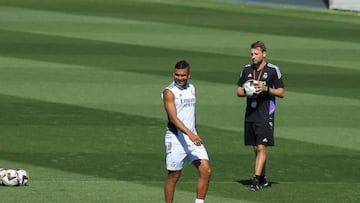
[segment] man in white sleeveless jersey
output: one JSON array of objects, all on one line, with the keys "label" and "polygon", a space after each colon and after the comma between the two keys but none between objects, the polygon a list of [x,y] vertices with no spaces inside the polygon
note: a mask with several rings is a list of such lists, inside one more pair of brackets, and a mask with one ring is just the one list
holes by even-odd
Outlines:
[{"label": "man in white sleeveless jersey", "polygon": [[165,136],[166,156],[166,166],[168,173],[164,188],[165,198],[165,203],[172,203],[174,198],[175,188],[177,181],[180,179],[181,173],[185,159],[195,166],[199,173],[197,184],[197,195],[194,203],[204,203],[209,184],[211,173],[211,169],[207,152],[203,144],[201,139],[196,130],[195,107],[196,100],[195,93],[195,87],[191,84],[187,82],[190,77],[190,66],[188,62],[183,59],[175,64],[174,72],[173,73],[174,81],[162,91],[162,96],[164,107],[168,117],[168,123]]}]

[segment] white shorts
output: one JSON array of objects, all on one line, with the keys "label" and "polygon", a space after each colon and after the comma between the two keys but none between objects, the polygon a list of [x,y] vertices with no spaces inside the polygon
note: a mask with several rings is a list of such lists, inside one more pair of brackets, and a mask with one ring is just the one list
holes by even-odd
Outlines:
[{"label": "white shorts", "polygon": [[166,155],[166,166],[167,170],[172,171],[177,171],[182,170],[185,159],[186,159],[191,163],[196,160],[209,160],[209,158],[206,150],[204,145],[196,146],[195,144],[187,142],[183,142],[175,141],[171,139],[165,139]]}]

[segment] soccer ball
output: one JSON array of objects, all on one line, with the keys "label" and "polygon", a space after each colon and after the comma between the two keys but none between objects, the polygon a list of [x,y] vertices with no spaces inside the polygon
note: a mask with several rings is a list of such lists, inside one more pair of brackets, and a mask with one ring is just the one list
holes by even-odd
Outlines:
[{"label": "soccer ball", "polygon": [[2,179],[5,175],[6,173],[6,169],[2,168],[0,168],[0,185],[2,185]]},{"label": "soccer ball", "polygon": [[6,186],[16,186],[18,185],[17,172],[16,170],[11,169],[7,169],[4,176],[2,178],[2,184]]},{"label": "soccer ball", "polygon": [[243,87],[245,91],[246,96],[251,97],[258,91],[258,87],[256,86],[255,85],[259,82],[255,80],[247,80],[243,85]]},{"label": "soccer ball", "polygon": [[22,169],[18,169],[16,170],[17,174],[18,185],[21,186],[27,185],[28,182],[30,177],[29,176],[26,170]]}]

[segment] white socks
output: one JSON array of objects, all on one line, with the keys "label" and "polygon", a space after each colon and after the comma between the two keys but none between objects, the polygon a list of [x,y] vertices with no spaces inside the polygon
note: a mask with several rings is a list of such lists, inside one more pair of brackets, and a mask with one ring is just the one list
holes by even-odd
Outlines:
[{"label": "white socks", "polygon": [[204,203],[206,202],[202,199],[197,199],[196,198],[195,203]]}]

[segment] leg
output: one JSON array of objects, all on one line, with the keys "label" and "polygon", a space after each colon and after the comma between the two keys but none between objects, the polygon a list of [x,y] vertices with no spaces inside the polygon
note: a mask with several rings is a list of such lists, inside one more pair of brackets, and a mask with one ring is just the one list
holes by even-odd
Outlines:
[{"label": "leg", "polygon": [[166,203],[172,203],[174,198],[175,188],[177,182],[180,178],[181,174],[181,171],[169,171],[168,174],[165,184],[164,188],[165,200]]},{"label": "leg", "polygon": [[264,162],[262,171],[261,176],[265,176],[266,174],[266,160],[265,158],[265,162]]},{"label": "leg", "polygon": [[260,176],[264,176],[265,174],[266,156],[266,146],[261,144],[254,146],[255,158],[255,175]]},{"label": "leg", "polygon": [[270,185],[267,181],[266,176],[266,171],[267,149],[266,151],[267,146],[273,146],[274,144],[273,133],[273,125],[269,123],[256,123],[254,127],[254,132],[255,144],[253,144],[254,148],[255,158],[255,176],[251,188],[254,192],[255,191],[266,187]]},{"label": "leg", "polygon": [[265,178],[265,174],[266,156],[266,146],[261,144],[254,146],[255,158],[255,177],[254,177],[252,185],[250,187],[251,190],[256,191],[260,189],[264,188],[268,186],[268,184]]},{"label": "leg", "polygon": [[193,162],[194,166],[198,169],[199,175],[197,185],[197,199],[201,199],[204,200],[206,196],[208,188],[211,175],[211,169],[210,164],[208,160],[203,159],[201,160],[196,160]]}]

